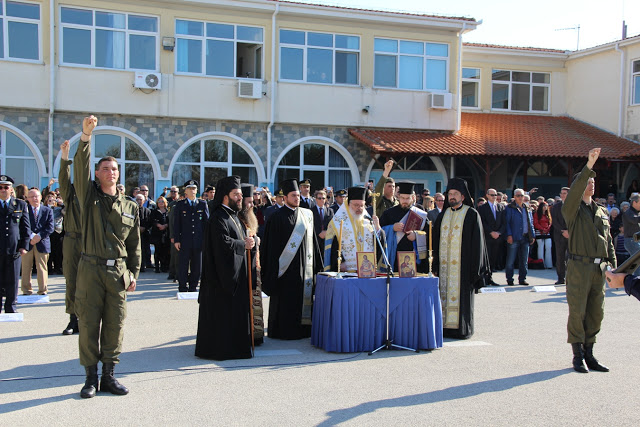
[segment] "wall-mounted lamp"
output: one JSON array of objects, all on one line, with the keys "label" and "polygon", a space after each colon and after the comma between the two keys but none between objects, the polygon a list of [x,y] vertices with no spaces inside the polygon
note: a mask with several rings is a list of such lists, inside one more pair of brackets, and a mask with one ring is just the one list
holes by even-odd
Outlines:
[{"label": "wall-mounted lamp", "polygon": [[169,51],[173,51],[175,46],[175,38],[173,37],[163,37],[162,39],[162,43],[163,49]]},{"label": "wall-mounted lamp", "polygon": [[370,106],[366,105],[368,106],[363,107],[362,110],[363,113],[368,114],[370,110]]}]

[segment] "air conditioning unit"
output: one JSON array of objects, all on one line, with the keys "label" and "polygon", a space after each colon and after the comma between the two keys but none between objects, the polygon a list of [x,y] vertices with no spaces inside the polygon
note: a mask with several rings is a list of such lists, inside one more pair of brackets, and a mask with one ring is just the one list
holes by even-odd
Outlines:
[{"label": "air conditioning unit", "polygon": [[249,80],[243,79],[238,81],[238,97],[242,98],[257,99],[261,99],[263,92],[263,86],[261,80]]},{"label": "air conditioning unit", "polygon": [[135,88],[161,90],[161,74],[153,72],[135,72],[134,85]]},{"label": "air conditioning unit", "polygon": [[452,93],[431,93],[429,96],[429,103],[428,107],[431,109],[452,109]]}]

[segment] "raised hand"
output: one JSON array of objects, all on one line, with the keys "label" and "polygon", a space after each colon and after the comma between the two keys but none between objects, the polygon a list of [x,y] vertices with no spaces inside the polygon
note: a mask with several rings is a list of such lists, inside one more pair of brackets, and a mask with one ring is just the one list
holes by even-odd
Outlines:
[{"label": "raised hand", "polygon": [[589,151],[588,160],[587,166],[591,169],[592,169],[598,158],[600,154],[601,150],[601,148],[594,148]]},{"label": "raised hand", "polygon": [[97,124],[98,119],[94,116],[92,115],[83,119],[83,131],[82,129],[83,134],[90,137]]},{"label": "raised hand", "polygon": [[61,155],[62,160],[69,160],[70,144],[69,140],[65,140],[61,145],[60,147]]}]

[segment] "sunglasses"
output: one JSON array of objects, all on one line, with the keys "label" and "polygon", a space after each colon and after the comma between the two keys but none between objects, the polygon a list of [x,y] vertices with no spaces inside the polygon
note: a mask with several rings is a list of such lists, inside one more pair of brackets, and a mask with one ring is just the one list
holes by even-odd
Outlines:
[{"label": "sunglasses", "polygon": [[0,189],[3,190],[7,190],[12,187],[9,185],[0,185]]},{"label": "sunglasses", "polygon": [[516,195],[513,197],[524,197],[524,195],[520,194]]},{"label": "sunglasses", "polygon": [[498,194],[487,194],[487,196],[494,197],[498,196],[496,195]]}]

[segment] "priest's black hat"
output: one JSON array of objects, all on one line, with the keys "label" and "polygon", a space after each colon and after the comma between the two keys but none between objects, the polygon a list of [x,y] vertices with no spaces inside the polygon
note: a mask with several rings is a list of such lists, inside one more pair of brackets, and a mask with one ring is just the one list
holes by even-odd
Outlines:
[{"label": "priest's black hat", "polygon": [[241,188],[240,177],[235,175],[222,178],[217,182],[216,186],[216,190],[212,204],[211,211],[221,204],[225,196],[227,196],[232,190]]},{"label": "priest's black hat", "polygon": [[348,195],[347,195],[349,202],[352,201],[357,200],[364,201],[366,196],[366,189],[363,187],[350,187],[348,190]]},{"label": "priest's black hat", "polygon": [[0,175],[0,184],[3,184],[8,185],[6,184],[12,185],[14,184],[14,180],[10,177],[6,175]]},{"label": "priest's black hat", "polygon": [[396,184],[399,188],[398,192],[401,194],[414,194],[414,187],[415,183],[411,182],[397,182]]},{"label": "priest's black hat", "polygon": [[336,192],[335,195],[337,197],[343,197],[347,196],[347,190],[344,190],[344,189]]},{"label": "priest's black hat", "polygon": [[280,184],[280,188],[282,189],[283,193],[285,196],[294,191],[299,191],[298,182],[296,179],[287,179],[289,180],[282,181]]},{"label": "priest's black hat", "polygon": [[243,197],[243,198],[252,197],[253,197],[254,191],[254,187],[252,184],[248,184],[242,183],[241,186]]},{"label": "priest's black hat", "polygon": [[445,204],[444,208],[449,206],[448,199],[448,192],[451,190],[456,190],[460,192],[464,197],[463,204],[473,207],[474,202],[468,189],[467,181],[463,179],[459,178],[451,178],[448,182],[445,198]]}]

